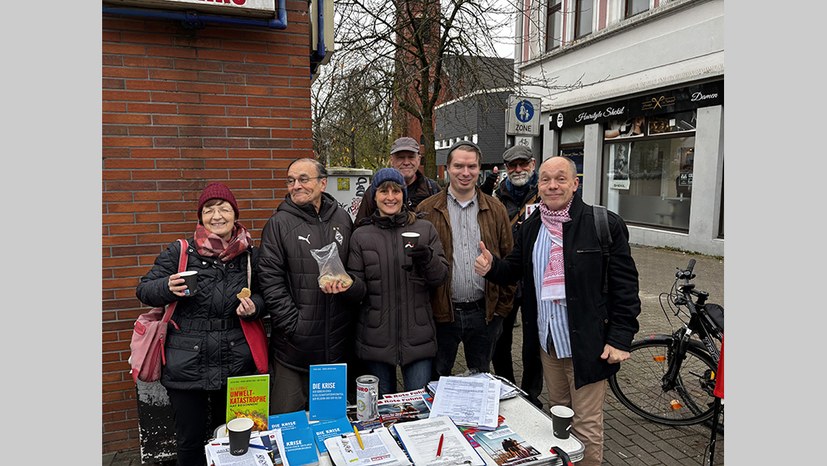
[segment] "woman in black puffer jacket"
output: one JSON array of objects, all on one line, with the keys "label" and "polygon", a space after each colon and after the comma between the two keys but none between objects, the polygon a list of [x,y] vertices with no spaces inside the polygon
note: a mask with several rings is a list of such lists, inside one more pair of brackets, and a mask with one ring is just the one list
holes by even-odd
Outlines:
[{"label": "woman in black puffer jacket", "polygon": [[[151,271],[141,279],[136,291],[138,299],[146,305],[159,307],[178,300],[168,331],[165,349],[166,365],[162,367],[161,384],[167,389],[174,416],[178,465],[205,465],[204,445],[215,428],[226,420],[226,377],[256,374],[256,366],[239,320],[253,320],[261,317],[265,305],[254,278],[248,286],[248,266],[255,267],[259,251],[252,247],[250,233],[238,221],[238,207],[232,192],[224,184],[214,183],[206,187],[199,199],[198,212],[199,220],[193,238],[189,239],[186,271],[197,271],[197,289],[192,293],[177,272],[180,244],[176,241],[157,257]],[[240,299],[236,296],[245,287],[251,287],[252,296]]]},{"label": "woman in black puffer jacket", "polygon": [[[361,220],[363,226],[355,230],[351,239],[347,267],[354,277],[353,293],[362,297],[356,328],[356,354],[364,363],[367,370],[378,377],[380,395],[397,392],[396,368],[401,366],[405,391],[423,388],[430,381],[432,361],[437,349],[435,325],[429,297],[430,291],[442,284],[448,278],[448,267],[439,237],[433,225],[407,209],[407,193],[403,176],[394,168],[383,168],[374,175],[372,185],[377,207],[371,216]],[[420,233],[417,246],[405,249],[401,233],[406,231]]]}]

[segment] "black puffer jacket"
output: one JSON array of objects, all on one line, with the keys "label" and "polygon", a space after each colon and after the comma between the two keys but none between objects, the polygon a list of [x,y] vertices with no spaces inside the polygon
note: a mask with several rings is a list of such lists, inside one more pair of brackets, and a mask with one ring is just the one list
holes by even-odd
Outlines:
[{"label": "black puffer jacket", "polygon": [[298,371],[308,372],[310,365],[343,362],[351,342],[351,314],[343,302],[347,297],[322,293],[318,283],[319,267],[309,250],[322,248],[335,241],[342,264],[346,264],[353,223],[348,213],[339,207],[335,199],[327,193],[323,193],[319,214],[311,205],[300,206],[294,203],[288,195],[268,221],[262,232],[261,257],[257,271],[267,310],[271,317],[270,355],[284,365]]},{"label": "black puffer jacket", "polygon": [[[433,225],[425,219],[416,219],[415,215],[404,212],[393,217],[370,217],[371,224],[358,228],[353,234],[347,268],[355,278],[353,289],[361,296],[366,294],[360,306],[356,331],[356,354],[360,359],[402,366],[422,359],[434,357],[437,349],[435,324],[430,303],[430,292],[444,282],[448,276],[448,266],[439,237]],[[429,245],[433,251],[430,261],[422,266],[414,266],[410,272],[402,269],[402,265],[411,264],[411,259],[406,256],[402,243],[401,234],[404,230],[420,233],[419,243]]]},{"label": "black puffer jacket", "polygon": [[[178,241],[171,244],[156,259],[153,267],[141,280],[136,290],[137,298],[146,305],[159,307],[178,300],[172,319],[179,327],[178,331],[170,324],[165,348],[166,364],[162,369],[161,382],[166,388],[204,390],[217,390],[225,386],[227,377],[256,374],[256,367],[235,310],[240,303],[236,295],[243,287],[247,287],[247,254],[243,253],[226,263],[222,263],[217,257],[205,257],[196,252],[193,239],[188,239],[187,270],[198,270],[198,282],[196,294],[190,297],[179,298],[170,291],[168,285],[169,276],[177,273],[180,248]],[[252,299],[256,306],[256,314],[245,318],[251,320],[261,317],[265,299],[259,294],[255,274],[253,274]],[[259,255],[257,248],[249,247],[254,270]]]}]

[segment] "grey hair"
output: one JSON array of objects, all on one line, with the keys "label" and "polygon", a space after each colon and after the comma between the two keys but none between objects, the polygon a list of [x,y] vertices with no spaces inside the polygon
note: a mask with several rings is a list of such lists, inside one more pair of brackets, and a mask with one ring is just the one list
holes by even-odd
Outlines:
[{"label": "grey hair", "polygon": [[287,168],[288,172],[295,163],[300,162],[309,162],[314,165],[317,170],[318,176],[322,178],[328,178],[328,173],[325,166],[318,160],[314,158],[307,157],[305,158],[300,158],[296,159],[292,162],[290,164]]}]

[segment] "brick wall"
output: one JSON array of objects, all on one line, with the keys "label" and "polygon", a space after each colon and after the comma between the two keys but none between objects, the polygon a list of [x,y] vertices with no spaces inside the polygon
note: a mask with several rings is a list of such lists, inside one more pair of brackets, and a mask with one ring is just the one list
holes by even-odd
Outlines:
[{"label": "brick wall", "polygon": [[312,155],[310,96],[310,32],[307,1],[288,1],[287,29],[279,30],[257,27],[209,25],[199,30],[187,30],[175,21],[103,15],[102,24],[102,437],[104,453],[139,447],[135,386],[128,372],[129,342],[133,320],[147,309],[134,297],[138,279],[148,271],[158,253],[178,237],[192,235],[196,222],[197,197],[208,181],[222,181],[231,187],[239,203],[241,222],[249,228],[257,245],[263,226],[287,191],[283,183],[290,160]]}]

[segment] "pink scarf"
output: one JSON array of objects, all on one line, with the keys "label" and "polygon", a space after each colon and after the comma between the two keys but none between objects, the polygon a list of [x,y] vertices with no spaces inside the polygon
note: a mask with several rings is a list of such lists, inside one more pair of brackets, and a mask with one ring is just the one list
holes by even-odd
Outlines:
[{"label": "pink scarf", "polygon": [[194,237],[197,251],[200,255],[208,257],[217,257],[223,262],[228,262],[241,253],[247,250],[252,241],[251,236],[247,229],[237,221],[234,226],[232,237],[229,242],[218,236],[209,232],[200,222],[196,227]]},{"label": "pink scarf", "polygon": [[542,201],[539,205],[541,219],[543,224],[554,239],[549,252],[549,261],[543,275],[541,297],[542,300],[560,300],[565,299],[565,281],[563,251],[562,241],[563,235],[563,223],[570,221],[569,210],[572,200],[561,210],[557,211],[552,211]]}]

